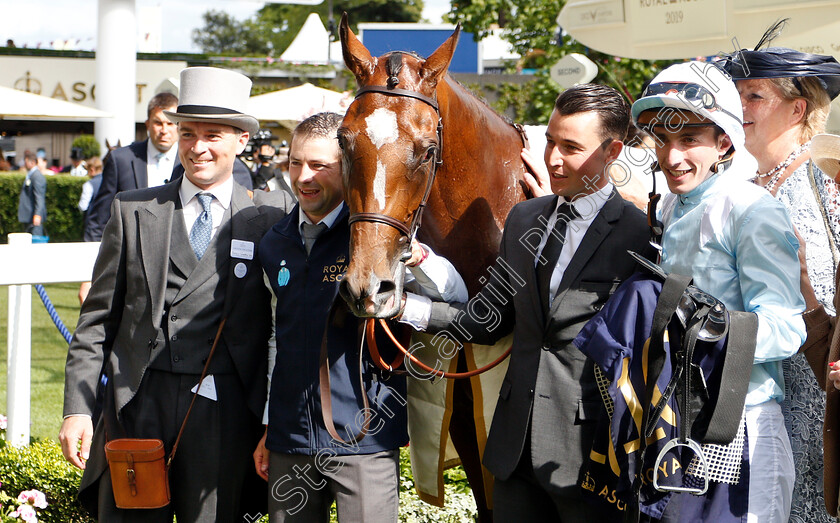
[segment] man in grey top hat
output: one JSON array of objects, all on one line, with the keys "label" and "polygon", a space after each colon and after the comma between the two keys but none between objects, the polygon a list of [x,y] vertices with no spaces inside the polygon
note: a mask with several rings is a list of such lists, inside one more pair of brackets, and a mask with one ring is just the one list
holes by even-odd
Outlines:
[{"label": "man in grey top hat", "polygon": [[[262,235],[292,204],[285,192],[251,194],[232,180],[233,161],[259,126],[255,118],[244,114],[252,82],[238,73],[216,68],[196,67],[182,70],[180,106],[165,115],[178,124],[180,161],[186,173],[179,181],[157,187],[121,193],[115,198],[94,269],[91,291],[83,306],[67,358],[64,412],[65,418],[59,436],[66,459],[85,471],[80,489],[81,501],[103,521],[171,521],[174,513],[179,523],[198,521],[242,521],[261,512],[266,496],[264,484],[254,473],[250,456],[261,434],[260,422],[266,394],[267,344],[271,328],[270,296],[264,285],[257,247]],[[122,438],[162,438],[168,456],[196,389],[198,393],[169,472],[172,501],[164,508],[123,510],[116,507],[104,447],[106,440]],[[92,420],[101,372],[107,377],[102,418]],[[198,383],[217,335],[219,341],[200,389]]]}]

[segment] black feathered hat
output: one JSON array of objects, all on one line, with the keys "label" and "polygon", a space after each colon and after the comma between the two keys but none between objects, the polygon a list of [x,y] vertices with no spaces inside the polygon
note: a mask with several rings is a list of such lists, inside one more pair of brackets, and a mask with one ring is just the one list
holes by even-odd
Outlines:
[{"label": "black feathered hat", "polygon": [[725,69],[732,77],[734,81],[749,79],[787,78],[816,77],[832,101],[840,93],[840,63],[832,56],[807,53],[781,47],[769,47],[761,49],[779,34],[787,21],[786,19],[778,22],[765,32],[758,44],[753,50],[743,49],[725,57]]}]

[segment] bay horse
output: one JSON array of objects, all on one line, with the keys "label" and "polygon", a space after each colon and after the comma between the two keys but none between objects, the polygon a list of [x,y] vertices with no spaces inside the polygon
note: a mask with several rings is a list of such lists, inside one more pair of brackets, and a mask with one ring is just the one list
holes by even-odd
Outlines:
[{"label": "bay horse", "polygon": [[[343,173],[351,226],[350,262],[339,291],[357,317],[389,318],[397,314],[403,289],[404,265],[414,233],[437,252],[448,258],[462,275],[471,295],[481,288],[487,268],[496,260],[505,218],[512,207],[526,197],[524,181],[525,167],[519,153],[526,142],[522,129],[510,123],[446,74],[459,38],[460,27],[427,59],[405,52],[391,52],[375,59],[351,30],[345,13],[339,26],[344,61],[356,79],[359,88],[337,135],[343,151]],[[465,380],[434,382],[409,378],[409,428],[413,468],[420,498],[440,506],[444,502],[442,469],[458,463],[451,451],[453,443],[471,484],[482,522],[491,520],[488,493],[493,477],[479,464],[500,386],[507,367],[506,363],[485,374]],[[464,345],[463,349],[441,362],[451,370],[468,371],[494,359],[511,345],[512,335],[493,347]],[[441,361],[429,345],[417,353]]]}]

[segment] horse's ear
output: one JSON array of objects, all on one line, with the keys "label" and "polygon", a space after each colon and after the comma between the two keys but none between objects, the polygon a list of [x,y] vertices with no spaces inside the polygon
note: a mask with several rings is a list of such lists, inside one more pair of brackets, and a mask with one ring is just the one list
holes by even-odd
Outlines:
[{"label": "horse's ear", "polygon": [[361,82],[373,73],[376,63],[370,53],[349,27],[348,16],[345,11],[342,16],[339,29],[339,33],[342,45],[342,51],[344,60],[347,67],[354,75],[359,82]]},{"label": "horse's ear", "polygon": [[112,149],[110,145],[109,141],[106,137],[105,140],[106,149],[110,151]]},{"label": "horse's ear", "polygon": [[425,80],[431,83],[432,85],[436,85],[437,81],[444,75],[454,54],[459,38],[461,28],[459,23],[453,33],[435,52],[426,59],[423,65],[421,74]]}]

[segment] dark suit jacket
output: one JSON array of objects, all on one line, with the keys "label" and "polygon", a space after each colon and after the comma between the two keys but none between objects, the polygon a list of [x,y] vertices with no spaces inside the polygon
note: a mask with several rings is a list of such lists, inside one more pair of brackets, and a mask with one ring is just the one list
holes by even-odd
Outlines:
[{"label": "dark suit jacket", "polygon": [[45,202],[46,184],[45,176],[35,167],[28,174],[28,178],[25,180],[20,193],[18,213],[18,221],[23,224],[32,225],[33,215],[39,215],[43,224],[46,220],[46,206]]},{"label": "dark suit jacket", "polygon": [[[167,345],[162,327],[168,271],[182,251],[170,250],[173,223],[179,203],[179,183],[170,183],[162,186],[123,193],[114,198],[111,218],[105,229],[95,265],[90,293],[82,308],[77,328],[69,348],[66,369],[64,414],[93,414],[100,372],[106,371],[113,396],[104,402],[114,410],[104,414],[116,416],[135,395],[149,364]],[[219,227],[230,227],[230,238],[251,242],[256,247],[253,259],[238,259],[222,265],[228,273],[223,310],[227,320],[222,337],[247,396],[247,406],[260,420],[266,397],[267,343],[271,330],[270,294],[263,283],[263,273],[256,248],[263,234],[294,205],[284,193],[256,193],[252,202],[245,190],[234,183],[229,221]],[[92,485],[105,470],[103,423],[97,423],[91,453],[80,489]],[[219,290],[192,277],[186,281],[177,298],[194,292],[218,297]],[[187,322],[203,313],[203,310],[180,311],[179,321]],[[233,271],[238,262],[245,263],[247,271],[244,277],[235,277]],[[218,257],[229,256],[230,245],[217,245]],[[215,326],[205,336],[211,341],[215,335]],[[219,321],[206,321],[210,324],[218,325]],[[187,241],[184,249],[192,250]]]},{"label": "dark suit jacket", "polygon": [[553,492],[576,484],[580,467],[591,446],[596,416],[602,406],[591,363],[571,342],[581,328],[603,305],[619,283],[635,271],[635,263],[627,253],[628,249],[651,255],[645,215],[624,199],[613,189],[612,194],[590,226],[564,273],[548,317],[544,317],[535,269],[536,249],[545,230],[538,217],[548,217],[555,209],[557,196],[547,196],[522,202],[513,208],[506,222],[497,263],[491,270],[492,275],[486,286],[465,305],[451,306],[444,303],[434,303],[428,331],[435,332],[446,330],[460,340],[490,345],[513,330],[513,348],[506,376],[502,384],[483,459],[485,466],[498,478],[507,479],[517,466],[525,444],[530,419],[532,464],[543,489]]}]

